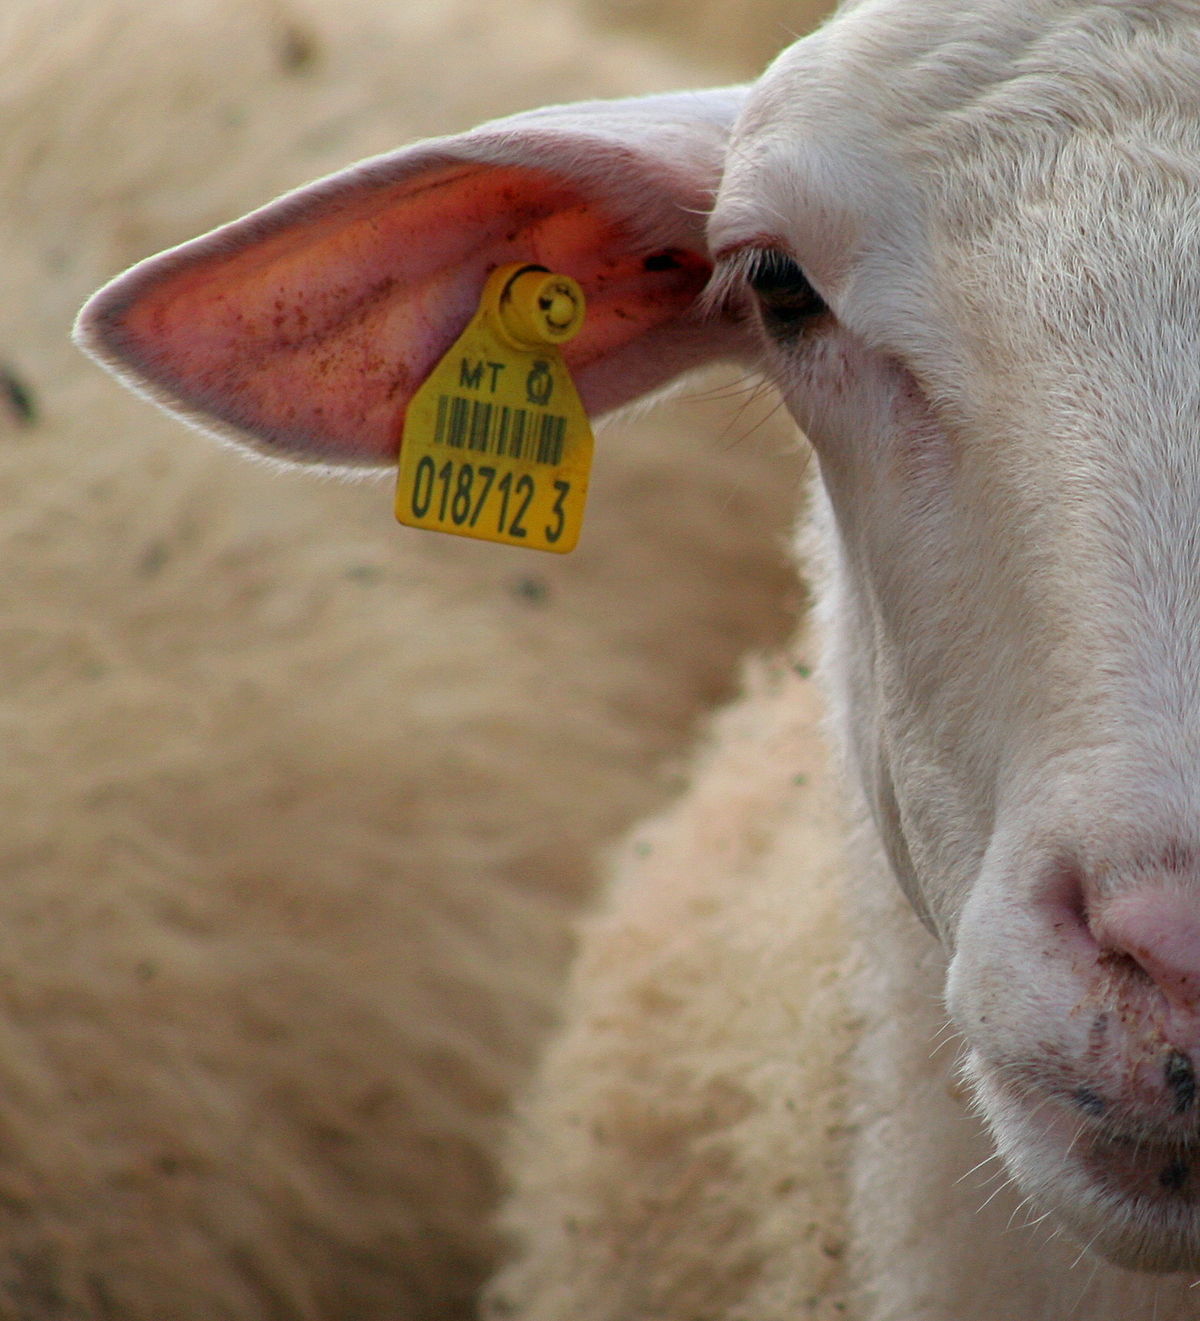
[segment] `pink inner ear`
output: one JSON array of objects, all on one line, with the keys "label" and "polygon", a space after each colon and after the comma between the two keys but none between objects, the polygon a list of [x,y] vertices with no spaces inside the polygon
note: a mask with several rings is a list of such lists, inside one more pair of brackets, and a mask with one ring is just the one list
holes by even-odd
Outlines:
[{"label": "pink inner ear", "polygon": [[141,265],[104,292],[87,315],[87,335],[98,352],[132,374],[168,404],[210,426],[277,455],[338,463],[386,463],[395,460],[406,403],[473,314],[487,273],[506,261],[530,261],[570,274],[582,283],[590,304],[585,329],[565,351],[587,403],[590,367],[683,313],[709,276],[707,260],[695,252],[635,253],[621,226],[561,178],[529,168],[452,164],[398,181],[381,181],[367,170],[294,196],[202,239]]}]

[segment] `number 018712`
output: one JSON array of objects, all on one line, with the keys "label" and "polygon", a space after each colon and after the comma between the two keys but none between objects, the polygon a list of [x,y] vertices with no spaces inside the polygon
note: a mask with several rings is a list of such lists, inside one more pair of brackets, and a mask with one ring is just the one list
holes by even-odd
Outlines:
[{"label": "number 018712", "polygon": [[426,453],[414,464],[408,497],[409,509],[415,521],[489,539],[497,538],[555,549],[570,549],[561,544],[567,531],[572,483],[560,477],[449,458],[440,461]]}]

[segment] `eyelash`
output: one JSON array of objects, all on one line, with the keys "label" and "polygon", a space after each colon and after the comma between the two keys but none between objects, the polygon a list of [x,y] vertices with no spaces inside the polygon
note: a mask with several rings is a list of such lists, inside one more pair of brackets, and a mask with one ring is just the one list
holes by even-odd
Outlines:
[{"label": "eyelash", "polygon": [[741,300],[748,288],[756,302],[766,330],[775,340],[784,341],[797,337],[806,326],[829,310],[800,267],[789,255],[777,249],[748,249],[734,254],[721,263],[709,295],[710,303],[722,308],[728,308]]}]

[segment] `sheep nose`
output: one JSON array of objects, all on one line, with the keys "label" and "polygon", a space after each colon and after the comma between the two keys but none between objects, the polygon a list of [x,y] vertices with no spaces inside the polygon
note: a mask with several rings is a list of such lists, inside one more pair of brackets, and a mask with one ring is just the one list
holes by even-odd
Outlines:
[{"label": "sheep nose", "polygon": [[1092,933],[1104,954],[1121,956],[1133,962],[1151,980],[1174,1011],[1192,1020],[1193,1031],[1200,1035],[1196,1020],[1200,1020],[1200,899],[1166,889],[1153,887],[1118,895],[1102,905],[1098,913],[1092,913]]}]

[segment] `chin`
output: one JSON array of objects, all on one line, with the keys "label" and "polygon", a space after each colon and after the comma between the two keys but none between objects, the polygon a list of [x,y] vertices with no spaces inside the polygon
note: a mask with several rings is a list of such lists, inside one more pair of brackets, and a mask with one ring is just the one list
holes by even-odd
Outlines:
[{"label": "chin", "polygon": [[1119,1115],[1087,1114],[1087,1089],[1070,1087],[1053,1077],[1039,1077],[1033,1068],[1023,1068],[1015,1078],[970,1052],[963,1069],[981,1113],[1011,1177],[1032,1208],[1032,1217],[1047,1216],[1046,1225],[1065,1232],[1085,1250],[1119,1267],[1143,1272],[1200,1274],[1200,1128],[1179,1126],[1152,1128]]}]

